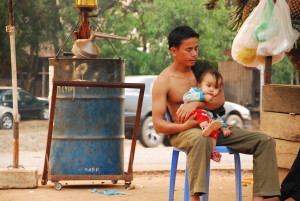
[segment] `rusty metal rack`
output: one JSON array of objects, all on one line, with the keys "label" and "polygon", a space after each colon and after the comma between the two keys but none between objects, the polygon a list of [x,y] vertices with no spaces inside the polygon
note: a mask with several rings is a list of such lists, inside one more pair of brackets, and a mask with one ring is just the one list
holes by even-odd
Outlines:
[{"label": "rusty metal rack", "polygon": [[[44,166],[43,171],[41,184],[46,186],[48,179],[52,181],[56,190],[60,190],[62,187],[59,181],[64,180],[110,180],[114,183],[119,180],[125,180],[125,188],[129,187],[133,178],[133,164],[136,145],[136,139],[137,141],[140,119],[140,117],[144,94],[145,84],[141,83],[129,83],[107,82],[100,82],[78,81],[53,81],[53,87],[52,92],[50,114],[48,132],[47,142],[46,149]],[[135,88],[139,89],[139,94],[134,129],[131,146],[129,159],[128,168],[127,172],[123,172],[123,174],[119,175],[51,175],[51,171],[49,174],[49,161],[52,138],[53,129],[54,123],[54,119],[55,107],[57,95],[57,88],[62,86],[69,87],[90,87],[113,88]]]}]

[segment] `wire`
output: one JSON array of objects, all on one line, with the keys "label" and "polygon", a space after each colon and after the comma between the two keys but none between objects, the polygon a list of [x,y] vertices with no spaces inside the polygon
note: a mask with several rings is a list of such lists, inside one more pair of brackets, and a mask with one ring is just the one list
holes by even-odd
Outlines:
[{"label": "wire", "polygon": [[65,40],[63,44],[60,48],[55,57],[57,59],[58,56],[62,49],[65,45],[66,43],[69,39],[71,35],[74,31],[75,29],[78,25],[82,18],[82,16],[81,16],[78,21],[77,23],[72,29],[69,35],[66,40]]},{"label": "wire", "polygon": [[[119,58],[120,60],[121,58],[113,46],[108,39],[109,38],[105,38],[106,42],[107,41],[114,51]],[[92,20],[95,24],[100,30],[102,32],[103,32],[101,28],[95,21],[93,18],[91,18]]]}]

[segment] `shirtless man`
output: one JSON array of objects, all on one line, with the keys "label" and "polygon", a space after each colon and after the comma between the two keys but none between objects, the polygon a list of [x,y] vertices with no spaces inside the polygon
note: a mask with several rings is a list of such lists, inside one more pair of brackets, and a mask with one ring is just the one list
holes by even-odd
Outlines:
[{"label": "shirtless man", "polygon": [[[196,120],[194,120],[196,114],[189,116],[196,108],[204,108],[208,110],[214,110],[220,107],[224,104],[224,92],[220,93],[217,98],[209,102],[192,102],[179,107],[183,102],[182,98],[185,92],[197,85],[197,78],[205,68],[196,65],[196,61],[198,56],[198,42],[199,36],[194,30],[187,26],[181,26],[176,28],[169,34],[168,39],[170,52],[174,59],[173,63],[161,72],[154,84],[152,95],[152,115],[155,131],[169,135],[170,142],[175,147],[186,150],[187,155],[190,195],[190,201],[200,201],[199,196],[206,193],[206,172],[210,159],[212,144],[210,139],[201,135],[201,130]],[[254,156],[254,161],[253,174],[255,182],[253,188],[253,201],[262,201],[266,198],[275,196],[280,194],[275,147],[275,143],[272,138],[264,134],[257,132],[243,130],[233,126],[232,129],[233,133],[229,136],[225,138],[222,134],[220,134],[216,145],[224,145],[231,149],[240,153],[251,154]],[[175,123],[167,122],[164,117],[167,107],[171,116]]]}]

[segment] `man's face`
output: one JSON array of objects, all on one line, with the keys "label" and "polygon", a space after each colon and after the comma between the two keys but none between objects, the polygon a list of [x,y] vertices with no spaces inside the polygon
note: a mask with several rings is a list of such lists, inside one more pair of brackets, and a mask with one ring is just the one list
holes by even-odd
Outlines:
[{"label": "man's face", "polygon": [[186,66],[194,66],[197,58],[198,56],[198,38],[195,37],[191,38],[185,39],[181,41],[181,45],[178,47],[173,47],[171,48],[171,52],[176,62],[178,62],[183,65]]}]

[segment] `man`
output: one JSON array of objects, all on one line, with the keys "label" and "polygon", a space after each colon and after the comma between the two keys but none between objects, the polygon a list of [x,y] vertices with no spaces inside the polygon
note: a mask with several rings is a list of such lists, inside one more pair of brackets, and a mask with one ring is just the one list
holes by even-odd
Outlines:
[{"label": "man", "polygon": [[[152,116],[155,130],[158,132],[168,134],[172,145],[178,148],[185,149],[187,154],[190,192],[190,201],[200,201],[199,195],[206,193],[206,172],[211,156],[212,143],[210,139],[201,135],[201,131],[196,120],[194,120],[196,114],[190,117],[189,114],[197,108],[203,108],[209,110],[214,110],[220,107],[224,104],[224,94],[223,92],[209,102],[193,102],[182,105],[183,102],[182,97],[190,88],[196,86],[197,80],[200,76],[202,69],[195,65],[198,55],[198,42],[199,36],[194,30],[187,26],[181,26],[176,28],[169,34],[168,39],[170,52],[174,59],[172,64],[162,71],[155,82],[152,93]],[[217,145],[224,145],[233,150],[242,153],[254,155],[254,165],[253,172],[254,178],[253,197],[253,201],[261,201],[268,197],[272,197],[280,194],[275,149],[275,143],[272,138],[262,133],[243,130],[236,127],[232,127],[233,134],[225,138],[222,134],[218,137]],[[164,118],[167,107],[170,114],[175,123],[167,122]]]}]

